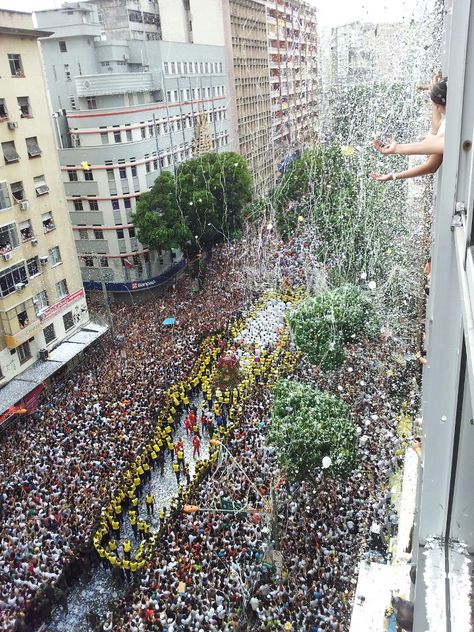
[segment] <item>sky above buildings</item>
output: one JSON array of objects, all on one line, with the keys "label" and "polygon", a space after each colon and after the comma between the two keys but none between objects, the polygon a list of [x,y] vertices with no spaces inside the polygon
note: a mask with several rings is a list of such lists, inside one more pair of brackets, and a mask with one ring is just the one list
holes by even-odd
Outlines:
[{"label": "sky above buildings", "polygon": [[[333,26],[359,20],[373,22],[399,21],[410,16],[417,2],[416,0],[307,0],[319,9],[320,21],[320,26]],[[65,0],[0,0],[0,8],[13,9],[24,11],[29,11],[60,7]]]}]

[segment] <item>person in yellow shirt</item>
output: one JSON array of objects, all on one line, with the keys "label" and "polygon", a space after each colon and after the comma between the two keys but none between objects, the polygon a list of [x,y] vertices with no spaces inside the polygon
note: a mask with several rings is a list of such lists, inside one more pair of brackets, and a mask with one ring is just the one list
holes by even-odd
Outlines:
[{"label": "person in yellow shirt", "polygon": [[154,513],[154,497],[149,491],[145,498],[146,504],[146,506],[148,515],[153,515]]},{"label": "person in yellow shirt", "polygon": [[174,462],[172,465],[173,472],[174,472],[176,477],[177,483],[179,486],[180,480],[180,466],[178,462]]},{"label": "person in yellow shirt", "polygon": [[130,559],[131,547],[131,543],[130,539],[126,539],[123,543],[122,547],[124,559]]}]

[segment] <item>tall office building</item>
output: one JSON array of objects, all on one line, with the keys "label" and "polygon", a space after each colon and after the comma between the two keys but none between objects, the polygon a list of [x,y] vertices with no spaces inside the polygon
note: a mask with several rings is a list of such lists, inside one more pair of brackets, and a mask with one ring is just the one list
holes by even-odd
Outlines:
[{"label": "tall office building", "polygon": [[[31,14],[2,10],[0,14],[0,70],[2,88],[0,100],[0,132],[1,152],[0,175],[0,208],[2,215],[0,230],[0,387],[21,373],[21,380],[3,389],[0,396],[0,413],[61,367],[65,358],[70,359],[84,347],[79,343],[80,331],[89,321],[89,317],[77,259],[73,256],[74,244],[60,173],[37,38],[49,35],[34,28]],[[67,344],[76,339],[77,345]],[[90,332],[90,341],[96,336]]]},{"label": "tall office building", "polygon": [[273,136],[274,153],[277,164],[281,163],[316,142],[318,135],[318,90],[319,76],[318,61],[319,47],[317,29],[317,9],[300,0],[266,0],[267,14]]},{"label": "tall office building", "polygon": [[[36,18],[39,26],[52,31],[53,35],[41,39],[51,101],[55,115],[60,147],[59,154],[68,204],[85,288],[99,288],[103,282],[109,291],[127,293],[155,287],[166,281],[184,266],[179,252],[155,252],[143,247],[138,241],[131,217],[140,194],[150,189],[162,170],[171,170],[192,156],[194,128],[200,117],[206,116],[214,152],[231,149],[231,131],[227,108],[228,96],[224,42],[222,34],[222,12],[206,16],[196,10],[191,26],[186,3],[160,2],[159,6],[152,2],[95,0],[91,2],[70,3],[57,10],[38,12]],[[155,7],[155,13],[137,9],[137,5]],[[156,40],[153,34],[169,37],[171,41]]]},{"label": "tall office building", "polygon": [[264,0],[224,0],[224,29],[228,54],[231,90],[231,103],[233,108],[234,134],[238,137],[239,151],[248,163],[253,177],[254,189],[257,194],[264,194],[275,182],[275,165],[272,138],[272,113],[270,91],[266,6]]}]

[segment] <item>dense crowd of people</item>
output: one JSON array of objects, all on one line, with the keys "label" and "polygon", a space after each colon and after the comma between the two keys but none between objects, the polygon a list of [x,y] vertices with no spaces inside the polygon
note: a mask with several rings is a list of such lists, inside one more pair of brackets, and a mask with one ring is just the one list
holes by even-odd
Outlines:
[{"label": "dense crowd of people", "polygon": [[[64,383],[51,392],[33,416],[1,438],[2,455],[0,463],[0,630],[13,630],[15,625],[29,629],[49,616],[52,604],[62,600],[66,588],[87,572],[96,556],[89,545],[90,536],[102,504],[109,499],[126,465],[133,460],[153,432],[163,391],[189,372],[202,336],[207,332],[222,329],[232,316],[242,308],[242,295],[233,282],[234,251],[232,246],[217,253],[209,264],[205,289],[197,295],[193,295],[189,278],[184,276],[164,295],[144,304],[124,305],[113,308],[114,336],[88,353],[82,366]],[[162,320],[171,314],[178,320],[173,327],[162,327]],[[226,293],[221,291],[222,283],[226,284]]]},{"label": "dense crowd of people", "polygon": [[[278,509],[272,522],[268,516],[270,482],[279,479],[274,451],[265,444],[265,428],[270,418],[268,390],[257,384],[227,445],[232,456],[194,489],[190,505],[211,508],[210,512],[177,513],[154,546],[154,553],[136,574],[125,598],[113,607],[114,613],[96,625],[98,630],[160,630],[168,632],[247,629],[304,630],[315,632],[346,629],[359,555],[368,545],[370,523],[386,524],[393,513],[386,485],[397,460],[396,411],[388,395],[392,378],[385,372],[389,341],[372,348],[352,348],[340,372],[327,377],[300,361],[296,375],[338,393],[350,404],[360,428],[361,465],[350,481],[340,482],[320,477],[321,487],[281,482],[277,491]],[[43,402],[33,419],[3,437],[0,470],[0,630],[28,630],[49,619],[53,603],[67,609],[67,590],[80,577],[87,578],[98,558],[90,543],[102,507],[111,501],[125,471],[153,437],[163,392],[189,374],[203,334],[220,330],[255,297],[244,294],[239,284],[237,247],[227,244],[210,263],[203,291],[193,295],[188,278],[181,279],[165,296],[141,305],[119,306],[113,309],[114,332],[110,339],[89,353],[81,368]],[[289,243],[280,257],[286,283],[307,285],[307,266],[297,263],[308,245],[302,240]],[[213,512],[223,498],[263,512]],[[270,533],[276,530],[276,520],[283,563],[279,564],[271,557]],[[176,326],[162,327],[164,317],[176,316]]]},{"label": "dense crowd of people", "polygon": [[[397,450],[401,443],[396,431],[398,410],[386,396],[396,378],[386,373],[384,358],[389,349],[376,346],[367,349],[354,346],[338,377],[341,397],[355,404],[354,415],[360,425],[360,465],[348,481],[337,481],[317,472],[317,482],[287,483],[279,474],[274,449],[265,443],[265,429],[269,419],[269,396],[267,388],[258,387],[246,403],[241,422],[228,443],[229,456],[218,470],[195,490],[189,502],[194,506],[207,509],[191,514],[183,511],[166,527],[152,560],[126,597],[117,604],[113,616],[114,629],[141,632],[147,630],[176,631],[287,630],[317,632],[347,630],[360,555],[372,547],[370,528],[376,523],[382,532],[394,534],[388,480],[398,461]],[[321,388],[337,386],[302,363],[294,373],[299,378],[316,380]],[[271,555],[274,545],[283,553],[280,565]],[[276,507],[271,508],[270,487],[276,483]],[[236,510],[229,513],[218,511],[229,500]]]}]

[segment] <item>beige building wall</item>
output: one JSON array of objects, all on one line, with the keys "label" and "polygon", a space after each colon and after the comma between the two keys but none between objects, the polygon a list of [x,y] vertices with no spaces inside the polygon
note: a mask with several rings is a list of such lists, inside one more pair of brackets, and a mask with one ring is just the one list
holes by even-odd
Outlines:
[{"label": "beige building wall", "polygon": [[162,37],[163,41],[180,42],[191,42],[191,32],[189,26],[189,12],[187,8],[186,0],[159,0],[159,8]]},{"label": "beige building wall", "polygon": [[1,82],[0,105],[0,330],[0,386],[37,361],[40,351],[51,350],[89,320],[60,173],[56,147],[37,38],[48,33],[34,30],[31,15],[0,10],[0,70]]},{"label": "beige building wall", "polygon": [[225,42],[223,26],[223,4],[222,0],[207,0],[204,8],[202,0],[190,0],[190,10],[192,25],[193,42],[197,44],[207,44],[220,46],[224,46]]}]

